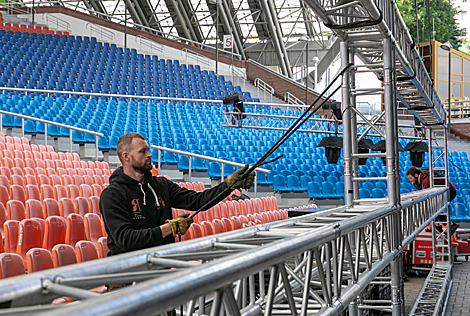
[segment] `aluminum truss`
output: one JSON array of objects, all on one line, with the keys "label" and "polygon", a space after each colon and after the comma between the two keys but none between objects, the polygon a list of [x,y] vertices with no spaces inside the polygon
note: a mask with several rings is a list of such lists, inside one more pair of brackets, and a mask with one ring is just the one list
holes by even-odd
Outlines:
[{"label": "aluminum truss", "polygon": [[[376,309],[392,311],[395,301],[377,296],[373,297],[371,293],[385,295],[393,281],[386,273],[391,262],[397,259],[403,250],[448,204],[447,188],[436,188],[404,195],[401,205],[392,206],[385,203],[362,203],[351,208],[343,207],[294,218],[176,244],[153,248],[84,263],[7,279],[0,280],[0,304],[11,309],[0,310],[0,315],[28,314],[51,315],[128,315],[133,313],[159,315],[175,308],[183,311],[183,315],[203,314],[220,315],[248,315],[340,315],[348,308],[350,316],[360,310]],[[102,284],[139,282],[135,285],[102,295],[85,290]],[[58,306],[44,305],[61,296],[69,296],[80,302]]]},{"label": "aluminum truss", "polygon": [[[298,117],[277,115],[273,115],[249,113],[243,113],[244,118],[241,122],[239,119],[240,114],[237,112],[224,112],[224,121],[222,127],[257,129],[286,131]],[[309,133],[342,134],[342,126],[338,126],[343,122],[332,119],[310,118],[296,132]],[[370,121],[363,116],[364,121],[357,122],[357,128],[366,130],[359,136],[358,140],[366,136],[371,137],[378,137],[383,138],[385,134],[385,123],[377,121],[381,118],[381,115]],[[411,125],[398,125],[398,138],[421,139],[423,138],[415,136],[418,131],[416,127]]]}]

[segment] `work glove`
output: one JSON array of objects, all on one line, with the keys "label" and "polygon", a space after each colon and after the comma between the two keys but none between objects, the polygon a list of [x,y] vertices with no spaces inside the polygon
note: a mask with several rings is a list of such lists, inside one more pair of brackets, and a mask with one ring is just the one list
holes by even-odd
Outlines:
[{"label": "work glove", "polygon": [[191,214],[187,213],[170,220],[166,220],[166,223],[170,223],[170,224],[174,238],[177,235],[184,235],[187,231],[193,222],[192,218],[187,217]]},{"label": "work glove", "polygon": [[227,185],[232,187],[232,189],[246,189],[246,190],[250,189],[253,184],[254,178],[255,178],[255,174],[256,173],[252,172],[245,177],[245,179],[241,180],[241,176],[248,170],[248,165],[245,165],[245,166],[239,169],[229,176],[226,181]]}]

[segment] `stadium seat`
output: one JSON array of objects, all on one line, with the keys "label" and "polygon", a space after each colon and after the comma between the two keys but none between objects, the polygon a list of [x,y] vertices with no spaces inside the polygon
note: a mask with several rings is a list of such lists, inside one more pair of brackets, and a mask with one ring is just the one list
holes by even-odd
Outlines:
[{"label": "stadium seat", "polygon": [[75,213],[75,209],[74,202],[72,199],[68,198],[63,198],[59,200],[59,206],[60,216],[64,218],[67,218],[69,214]]},{"label": "stadium seat", "polygon": [[88,213],[84,215],[84,221],[85,233],[88,241],[95,243],[93,244],[97,244],[99,238],[104,237],[102,233],[101,226],[101,219],[99,215],[92,213]]},{"label": "stadium seat", "polygon": [[226,232],[226,230],[223,222],[219,219],[214,219],[212,222],[212,230],[214,234],[218,234],[221,233]]},{"label": "stadium seat", "polygon": [[78,241],[75,245],[75,251],[78,263],[98,259],[98,254],[97,250],[95,246],[92,242],[84,240],[80,240],[82,241]]},{"label": "stadium seat", "polygon": [[206,236],[213,235],[214,233],[213,234],[212,224],[210,222],[206,221],[202,221],[201,224],[200,224],[203,230],[203,235]]},{"label": "stadium seat", "polygon": [[80,214],[81,216],[85,216],[85,214],[89,213],[89,210],[88,199],[84,197],[76,197],[74,203],[75,208],[75,212],[76,214]]},{"label": "stadium seat", "polygon": [[66,230],[65,243],[70,245],[74,247],[77,242],[81,240],[86,240],[85,236],[84,227],[84,221],[82,216],[78,214],[73,213],[68,215],[66,225]]},{"label": "stadium seat", "polygon": [[44,184],[40,186],[40,190],[41,200],[48,199],[55,199],[53,186],[50,185]]},{"label": "stadium seat", "polygon": [[10,188],[10,193],[9,195],[11,200],[14,200],[22,202],[24,204],[25,204],[26,198],[24,187],[25,186],[17,185],[11,185]]},{"label": "stadium seat", "polygon": [[15,220],[20,221],[24,219],[25,219],[25,209],[24,204],[20,201],[15,200],[11,200],[6,203],[7,205],[7,219],[10,220]]},{"label": "stadium seat", "polygon": [[44,217],[42,218],[47,218],[50,216],[60,216],[60,213],[59,202],[53,198],[48,198],[44,199],[42,204],[43,204]]},{"label": "stadium seat", "polygon": [[67,198],[68,196],[67,188],[64,186],[60,184],[54,186],[54,198],[59,201],[62,198]]},{"label": "stadium seat", "polygon": [[67,188],[68,193],[68,197],[72,199],[73,200],[75,200],[76,197],[80,197],[80,191],[78,186],[76,185],[68,185]]},{"label": "stadium seat", "polygon": [[28,274],[39,271],[53,268],[53,262],[51,253],[48,250],[40,248],[31,248],[26,254],[26,267],[28,271]]},{"label": "stadium seat", "polygon": [[52,254],[53,264],[54,268],[60,267],[68,265],[77,263],[77,261],[74,248],[70,245],[64,244],[57,244],[59,245],[55,245],[52,249]]},{"label": "stadium seat", "polygon": [[102,237],[100,238],[99,238],[97,243],[98,255],[99,258],[106,258],[109,251],[107,244],[107,237]]},{"label": "stadium seat", "polygon": [[465,204],[460,203],[456,202],[452,208],[451,206],[451,220],[456,221],[460,221],[469,220],[470,218],[466,207]]},{"label": "stadium seat", "polygon": [[190,233],[191,239],[200,238],[198,237],[203,237],[204,235],[203,229],[202,229],[201,225],[197,223],[193,223],[192,225],[191,223],[190,231],[189,229]]},{"label": "stadium seat", "polygon": [[90,185],[86,184],[81,184],[79,188],[80,192],[80,196],[87,199],[91,196],[93,196],[93,191]]},{"label": "stadium seat", "polygon": [[44,219],[43,205],[42,204],[39,200],[34,199],[30,199],[26,201],[26,218],[40,218]]},{"label": "stadium seat", "polygon": [[99,197],[95,196],[90,196],[88,200],[89,210],[90,213],[93,213],[98,215],[101,216],[101,213],[99,207],[99,201],[100,201]]},{"label": "stadium seat", "polygon": [[34,184],[27,184],[25,190],[25,195],[26,200],[32,199],[40,201],[41,200],[40,191],[38,186]]},{"label": "stadium seat", "polygon": [[64,218],[59,216],[51,216],[46,219],[45,223],[44,236],[42,248],[47,249],[51,251],[54,246],[58,244],[64,244],[65,240],[66,222]]},{"label": "stadium seat", "polygon": [[242,223],[239,217],[237,216],[232,216],[231,218],[231,222],[233,230],[240,229],[242,228]]},{"label": "stadium seat", "polygon": [[0,256],[0,279],[3,279],[16,276],[26,274],[24,262],[21,256],[14,253],[2,253]]},{"label": "stadium seat", "polygon": [[21,256],[24,260],[26,265],[26,254],[30,249],[35,248],[42,248],[42,240],[41,236],[42,236],[40,223],[33,219],[25,219],[20,222],[18,230],[19,230],[18,240],[18,244],[16,249],[16,253]]},{"label": "stadium seat", "polygon": [[20,221],[14,220],[8,220],[3,224],[4,232],[4,248],[5,252],[16,253],[17,244],[18,238],[18,229]]},{"label": "stadium seat", "polygon": [[316,182],[310,182],[308,185],[308,197],[311,198],[323,198],[323,193],[322,195],[321,189],[318,183]]}]

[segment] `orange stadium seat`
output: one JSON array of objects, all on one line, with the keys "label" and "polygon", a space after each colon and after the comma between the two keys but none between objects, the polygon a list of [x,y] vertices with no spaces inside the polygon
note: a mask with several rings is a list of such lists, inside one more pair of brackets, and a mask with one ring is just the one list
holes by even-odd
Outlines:
[{"label": "orange stadium seat", "polygon": [[238,201],[237,201],[239,205],[240,209],[241,215],[247,215],[248,213],[247,205],[245,200],[240,200]]},{"label": "orange stadium seat", "polygon": [[95,175],[94,177],[93,175],[93,180],[94,184],[102,186],[104,183],[102,175]]},{"label": "orange stadium seat", "polygon": [[98,259],[98,253],[96,248],[92,242],[83,240],[78,242],[75,245],[75,251],[78,263]]},{"label": "orange stadium seat", "polygon": [[84,221],[82,216],[81,215],[72,213],[68,215],[67,219],[66,228],[66,232],[65,243],[70,245],[74,247],[77,242],[81,240],[86,240],[85,236],[84,227]]},{"label": "orange stadium seat", "polygon": [[93,183],[93,179],[92,177],[88,175],[84,175],[83,178],[83,183],[91,186]]},{"label": "orange stadium seat", "polygon": [[4,253],[0,255],[0,279],[3,279],[16,276],[25,274],[25,267],[23,259],[18,255],[14,253]]},{"label": "orange stadium seat", "polygon": [[99,201],[100,201],[99,197],[95,196],[92,196],[88,198],[89,212],[92,213],[102,216],[101,215],[99,207]]},{"label": "orange stadium seat", "polygon": [[99,238],[97,243],[98,255],[99,258],[106,258],[109,251],[107,244],[107,237],[102,237],[100,238]]},{"label": "orange stadium seat", "polygon": [[7,167],[0,167],[0,175],[3,175],[6,176],[9,180],[11,176],[11,169]]},{"label": "orange stadium seat", "polygon": [[38,160],[44,160],[42,159],[42,155],[41,153],[37,151],[33,151],[32,154],[33,154],[33,158],[35,161]]},{"label": "orange stadium seat", "polygon": [[53,264],[54,268],[60,267],[68,265],[77,263],[77,261],[74,248],[70,245],[66,244],[57,244],[59,245],[55,245],[52,249],[52,254]]},{"label": "orange stadium seat", "polygon": [[16,174],[12,174],[11,178],[11,184],[14,185],[18,185],[24,187],[24,176],[23,176]]},{"label": "orange stadium seat", "polygon": [[39,222],[33,219],[25,219],[20,222],[19,227],[18,243],[16,253],[22,257],[26,264],[26,254],[30,249],[35,248],[41,248],[42,246],[41,231],[41,227]]},{"label": "orange stadium seat", "polygon": [[4,230],[4,238],[5,236],[4,245],[4,251],[12,253],[16,253],[16,250],[18,238],[18,229],[20,221],[14,220],[8,220],[3,224]]},{"label": "orange stadium seat", "polygon": [[50,185],[44,184],[40,186],[40,192],[41,198],[42,200],[47,199],[54,199],[54,190],[52,186]]},{"label": "orange stadium seat", "polygon": [[25,179],[25,184],[28,185],[33,185],[37,186],[37,179],[35,175],[27,174],[24,179]]},{"label": "orange stadium seat", "polygon": [[65,244],[66,221],[63,217],[57,216],[51,216],[46,219],[45,224],[44,235],[42,247],[51,251],[54,246],[60,244]]},{"label": "orange stadium seat", "polygon": [[231,222],[233,230],[239,229],[242,228],[242,223],[239,217],[237,216],[232,216],[231,218]]},{"label": "orange stadium seat", "polygon": [[190,231],[189,229],[190,233],[191,239],[199,238],[204,236],[204,233],[202,228],[200,224],[194,223],[192,225],[191,223]]},{"label": "orange stadium seat", "polygon": [[72,154],[73,153],[66,152],[68,153],[65,153],[66,160],[70,161],[71,163],[74,159],[74,158]]},{"label": "orange stadium seat", "polygon": [[240,215],[244,215],[241,210],[241,209],[240,205],[238,201],[232,201],[232,203],[234,210],[235,214]]},{"label": "orange stadium seat", "polygon": [[221,220],[224,225],[225,229],[225,231],[229,231],[233,230],[232,223],[230,219],[225,217],[224,216]]},{"label": "orange stadium seat", "polygon": [[69,175],[62,175],[62,185],[64,185],[66,187],[71,184],[74,184],[72,177]]},{"label": "orange stadium seat", "polygon": [[59,184],[54,186],[54,197],[56,200],[60,200],[62,198],[67,198],[68,196],[67,188],[64,186]]},{"label": "orange stadium seat", "polygon": [[87,199],[91,196],[93,196],[93,191],[90,185],[86,184],[82,184],[81,186],[80,184],[80,196],[85,198]]},{"label": "orange stadium seat", "polygon": [[18,185],[11,185],[10,188],[10,199],[13,200],[21,201],[24,204],[26,200],[24,186]]},{"label": "orange stadium seat", "polygon": [[[95,168],[94,170],[94,174],[95,176],[99,176],[99,179],[101,179],[101,178],[104,174],[102,170],[102,169]],[[92,176],[94,181],[95,181],[95,180],[94,176]]]},{"label": "orange stadium seat", "polygon": [[221,206],[217,207],[219,205],[217,205],[213,207],[213,219],[219,219],[223,217],[221,210]]},{"label": "orange stadium seat", "polygon": [[38,179],[38,184],[40,183],[39,180],[39,176],[46,176],[47,179],[50,179],[47,177],[47,173],[45,169],[40,167],[36,167],[36,172]]},{"label": "orange stadium seat", "polygon": [[18,168],[22,169],[26,166],[25,165],[23,158],[14,158],[14,166]]},{"label": "orange stadium seat", "polygon": [[59,200],[59,204],[60,214],[63,218],[67,218],[69,214],[75,213],[75,209],[74,202],[72,199],[68,198],[63,198]]},{"label": "orange stadium seat", "polygon": [[85,214],[89,213],[88,199],[84,197],[76,197],[74,203],[75,208],[75,212],[76,214],[80,214],[81,216],[85,216]]},{"label": "orange stadium seat", "polygon": [[104,237],[102,233],[101,226],[101,219],[99,215],[92,213],[87,213],[84,217],[85,235],[86,233],[87,240],[92,242],[95,244],[97,244],[99,238]]},{"label": "orange stadium seat", "polygon": [[91,177],[93,177],[95,174],[93,169],[89,168],[85,168],[85,175],[87,175]]},{"label": "orange stadium seat", "polygon": [[56,175],[52,175],[48,176],[50,177],[51,186],[60,185],[62,184],[62,180],[60,176]]},{"label": "orange stadium seat", "polygon": [[[17,166],[18,168],[16,159],[20,159],[17,161],[24,163],[24,154],[23,152],[24,150],[22,145],[16,144],[15,147],[14,153],[13,153],[15,165],[16,166]],[[18,147],[19,146],[21,147]]]},{"label": "orange stadium seat", "polygon": [[228,202],[223,202],[219,203],[222,209],[223,207],[224,209],[224,203],[227,210],[228,211],[224,214],[228,214],[228,217],[231,218],[233,216],[237,216],[240,214],[237,214],[234,206],[232,201],[226,201]]},{"label": "orange stadium seat", "polygon": [[58,201],[53,198],[47,198],[45,199],[44,199],[42,203],[43,203],[44,218],[48,218],[50,216],[60,216],[60,210]]},{"label": "orange stadium seat", "polygon": [[5,205],[6,205],[10,198],[9,193],[9,189],[6,187],[2,185],[0,185],[0,202]]},{"label": "orange stadium seat", "polygon": [[[0,231],[3,236],[4,236],[4,230],[3,225],[7,219],[6,210],[5,206],[1,203],[0,204]],[[1,242],[2,246],[3,248],[3,244]]]},{"label": "orange stadium seat", "polygon": [[42,203],[38,200],[34,199],[28,199],[26,202],[26,218],[40,218],[44,219],[44,215]]},{"label": "orange stadium seat", "polygon": [[25,219],[25,208],[23,202],[16,200],[11,200],[6,203],[7,205],[7,219],[10,220],[16,220],[20,221],[24,219]]},{"label": "orange stadium seat", "polygon": [[23,177],[24,177],[24,174],[23,169],[25,168],[14,167],[11,169],[12,175],[17,175]]},{"label": "orange stadium seat", "polygon": [[238,216],[243,226],[243,224],[249,224],[249,222],[248,218],[244,215],[240,215]]},{"label": "orange stadium seat", "polygon": [[72,169],[73,167],[73,166],[72,162],[68,160],[64,160],[63,163],[64,163],[64,167],[66,170],[67,172],[67,169]]},{"label": "orange stadium seat", "polygon": [[41,199],[40,191],[38,186],[36,185],[35,185],[30,184],[26,185],[25,193],[27,201],[29,199],[34,199],[40,201]]},{"label": "orange stadium seat", "polygon": [[44,239],[44,234],[45,224],[45,220],[41,218],[32,218],[35,220],[40,224],[41,232],[41,244]]},{"label": "orange stadium seat", "polygon": [[45,185],[49,185],[51,184],[50,181],[49,177],[47,175],[39,174],[38,175],[38,185],[41,186]]},{"label": "orange stadium seat", "polygon": [[46,172],[49,177],[53,176],[53,175],[57,176],[57,173],[55,168],[46,167]]},{"label": "orange stadium seat", "polygon": [[218,234],[221,233],[226,232],[226,230],[223,222],[219,219],[214,219],[212,222],[212,230],[214,234]]},{"label": "orange stadium seat", "polygon": [[[32,167],[25,167],[23,170],[26,177],[28,175],[35,176],[36,178],[37,174],[35,170],[35,167],[34,166]],[[37,179],[36,182],[37,184]]]},{"label": "orange stadium seat", "polygon": [[75,198],[80,196],[80,194],[79,187],[76,185],[68,185],[67,188],[68,193],[68,197],[72,199],[73,200],[75,200]]},{"label": "orange stadium seat", "polygon": [[9,179],[5,176],[4,175],[0,175],[0,185],[5,186],[3,187],[9,188],[10,184],[10,183]]},{"label": "orange stadium seat", "polygon": [[[8,157],[4,157],[3,160],[3,166],[5,166],[5,167],[10,169],[14,167],[14,163],[13,159]],[[5,150],[4,153],[6,152]]]},{"label": "orange stadium seat", "polygon": [[93,184],[92,186],[93,196],[100,197],[103,189],[102,190],[102,185],[97,184]]},{"label": "orange stadium seat", "polygon": [[60,169],[64,169],[65,167],[64,163],[63,161],[59,159],[55,159],[54,161],[55,167],[58,171],[59,167]]},{"label": "orange stadium seat", "polygon": [[53,268],[53,262],[51,254],[48,250],[40,248],[31,248],[26,254],[26,267],[28,271],[28,274],[35,272]]},{"label": "orange stadium seat", "polygon": [[46,165],[44,161],[45,160],[39,159],[35,159],[35,162],[36,168],[41,168],[45,170],[46,169]]},{"label": "orange stadium seat", "polygon": [[202,221],[200,225],[201,225],[202,229],[203,229],[204,235],[205,236],[213,235],[213,231],[211,222],[206,221]]},{"label": "orange stadium seat", "polygon": [[256,220],[255,216],[253,214],[250,214],[246,215],[246,216],[249,222],[255,222]]},{"label": "orange stadium seat", "polygon": [[57,173],[57,177],[58,175],[61,179],[63,175],[68,175],[66,169],[62,168],[58,168],[56,169]]},{"label": "orange stadium seat", "polygon": [[72,176],[74,183],[74,185],[79,186],[84,183],[83,181],[83,177],[79,175],[74,175]]}]

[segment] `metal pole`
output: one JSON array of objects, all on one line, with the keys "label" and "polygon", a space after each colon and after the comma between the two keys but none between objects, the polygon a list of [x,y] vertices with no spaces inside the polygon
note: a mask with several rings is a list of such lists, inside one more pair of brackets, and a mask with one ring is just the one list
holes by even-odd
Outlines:
[{"label": "metal pole", "polygon": [[305,104],[308,105],[308,47],[309,42],[307,39],[306,44],[306,57],[305,74],[305,80],[306,86],[305,84],[306,92],[306,100]]},{"label": "metal pole", "polygon": [[[343,133],[343,154],[345,195],[345,206],[352,206],[354,200],[353,189],[352,160],[351,156],[352,150],[351,145],[352,141],[352,137],[350,132]],[[351,131],[351,118],[350,99],[349,80],[350,71],[346,71],[342,78],[342,100],[343,122],[343,131]],[[340,42],[341,64],[342,68],[346,67],[349,63],[349,53],[348,42]]]},{"label": "metal pole", "polygon": [[449,134],[451,130],[451,100],[452,94],[451,75],[451,49],[452,51],[451,47],[449,50],[448,65],[448,123],[447,130]]},{"label": "metal pole", "polygon": [[219,28],[219,0],[216,0],[216,45],[216,71],[215,71],[218,76],[218,42],[219,36],[218,32]]},{"label": "metal pole", "polygon": [[124,48],[127,48],[127,0],[124,0],[125,11],[125,15],[124,20],[125,28],[124,37],[125,35],[124,42]]},{"label": "metal pole", "polygon": [[35,0],[33,0],[32,3],[32,24],[34,27],[35,23],[35,14],[34,16],[35,10]]},{"label": "metal pole", "polygon": [[[351,151],[352,155],[358,154],[357,124],[357,111],[355,111],[356,107],[356,98],[354,94],[350,94],[350,98],[351,114],[350,132],[352,136],[351,145]],[[353,181],[352,185],[354,194],[354,200],[359,200],[359,182],[353,180],[359,177],[358,168],[358,159],[354,158],[351,161],[352,169]],[[349,74],[349,85],[350,89],[355,89],[355,69],[353,68]],[[349,60],[354,62],[355,56],[354,48],[350,47],[349,52]]]}]

